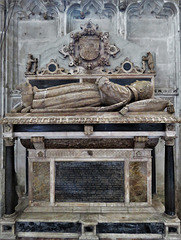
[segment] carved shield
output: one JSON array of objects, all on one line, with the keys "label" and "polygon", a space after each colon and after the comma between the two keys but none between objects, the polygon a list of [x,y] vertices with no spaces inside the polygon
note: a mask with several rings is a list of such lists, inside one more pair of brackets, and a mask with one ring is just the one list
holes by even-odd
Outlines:
[{"label": "carved shield", "polygon": [[88,61],[94,60],[99,56],[100,52],[100,40],[96,37],[93,38],[89,37],[83,37],[79,40],[79,44],[80,54],[81,58]]}]

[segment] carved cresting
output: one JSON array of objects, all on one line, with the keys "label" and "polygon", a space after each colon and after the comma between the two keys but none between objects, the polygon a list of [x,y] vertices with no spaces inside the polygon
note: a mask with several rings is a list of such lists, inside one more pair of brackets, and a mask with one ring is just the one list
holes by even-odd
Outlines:
[{"label": "carved cresting", "polygon": [[97,67],[104,66],[108,66],[110,65],[109,61],[109,57],[112,56],[114,57],[120,50],[119,48],[114,45],[111,45],[108,40],[109,34],[108,32],[102,32],[98,31],[98,25],[93,24],[90,20],[89,22],[83,25],[81,25],[81,32],[71,33],[72,42],[67,46],[63,46],[63,48],[59,50],[60,53],[64,55],[65,59],[68,55],[70,59],[69,67],[70,66],[81,66],[88,70],[91,70]]}]

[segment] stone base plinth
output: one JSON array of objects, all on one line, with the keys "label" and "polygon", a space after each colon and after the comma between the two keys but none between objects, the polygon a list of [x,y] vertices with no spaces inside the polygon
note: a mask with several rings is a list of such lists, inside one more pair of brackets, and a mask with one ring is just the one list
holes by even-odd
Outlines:
[{"label": "stone base plinth", "polygon": [[79,240],[98,240],[100,239],[96,236],[91,234],[92,235],[84,235],[86,234],[82,235],[80,238],[79,236]]}]

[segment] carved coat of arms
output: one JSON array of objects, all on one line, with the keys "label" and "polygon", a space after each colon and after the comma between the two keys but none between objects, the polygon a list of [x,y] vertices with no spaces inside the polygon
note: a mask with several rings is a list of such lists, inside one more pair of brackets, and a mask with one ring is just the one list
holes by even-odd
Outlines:
[{"label": "carved coat of arms", "polygon": [[114,56],[120,51],[119,48],[114,45],[111,45],[108,40],[109,34],[108,32],[102,32],[98,31],[98,25],[93,24],[90,20],[89,22],[84,25],[81,26],[81,31],[79,32],[73,33],[71,34],[72,42],[67,46],[63,46],[63,48],[59,50],[60,53],[64,55],[64,58],[65,57],[69,56],[70,60],[69,66],[81,66],[85,68],[86,69],[91,70],[97,67],[105,66],[105,65],[109,66],[109,60],[110,56]]},{"label": "carved coat of arms", "polygon": [[80,57],[85,60],[89,61],[94,60],[100,55],[100,49],[99,38],[95,37],[91,37],[87,38],[86,36],[84,37],[82,37],[79,41],[80,53]]}]

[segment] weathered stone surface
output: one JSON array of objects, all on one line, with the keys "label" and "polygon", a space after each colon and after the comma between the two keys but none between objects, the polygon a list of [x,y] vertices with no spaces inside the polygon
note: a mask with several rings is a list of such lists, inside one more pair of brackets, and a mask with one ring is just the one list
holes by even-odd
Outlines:
[{"label": "weathered stone surface", "polygon": [[19,238],[16,240],[77,240],[79,239],[71,238],[37,238],[31,237],[28,237],[24,238]]},{"label": "weathered stone surface", "polygon": [[[134,146],[134,140],[132,139],[121,139],[117,138],[109,139],[110,138],[102,139],[77,139],[75,142],[75,139],[70,138],[68,139],[60,139],[62,140],[54,139],[45,139],[45,148],[48,149],[65,149],[72,148],[77,149],[75,148],[82,149],[86,147],[87,148],[99,149],[101,148],[106,149],[119,148],[117,149],[129,148],[133,148]],[[145,147],[148,148],[153,148],[158,143],[158,139],[156,138],[150,138],[146,143]],[[33,145],[30,140],[26,139],[21,139],[21,142],[23,146],[29,149],[34,149]]]},{"label": "weathered stone surface", "polygon": [[130,162],[129,165],[130,186],[130,202],[146,202],[147,200],[147,162]]},{"label": "weathered stone surface", "polygon": [[33,197],[33,201],[50,201],[50,164],[47,162],[34,162],[33,165],[33,176],[32,181],[33,187],[32,185]]}]

